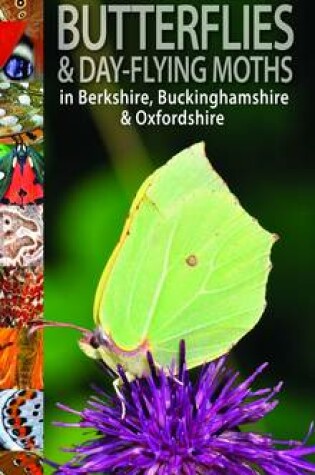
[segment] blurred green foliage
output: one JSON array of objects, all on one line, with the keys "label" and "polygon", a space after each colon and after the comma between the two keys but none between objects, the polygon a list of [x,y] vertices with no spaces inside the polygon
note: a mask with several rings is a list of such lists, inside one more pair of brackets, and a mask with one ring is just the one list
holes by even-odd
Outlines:
[{"label": "blurred green foliage", "polygon": [[[272,432],[279,438],[303,438],[315,413],[314,403],[315,369],[314,277],[315,259],[314,245],[315,219],[314,161],[312,155],[314,148],[314,135],[309,122],[312,112],[308,94],[308,75],[304,65],[308,63],[305,27],[306,16],[296,15],[297,40],[295,54],[299,59],[294,83],[284,89],[292,95],[292,104],[286,108],[236,108],[227,110],[227,125],[223,128],[144,128],[140,130],[124,128],[118,125],[117,110],[109,107],[80,108],[76,106],[65,108],[57,105],[59,87],[57,83],[58,57],[56,46],[56,2],[46,2],[47,32],[46,50],[49,66],[46,70],[46,114],[46,146],[47,166],[45,318],[93,328],[92,308],[95,289],[104,266],[119,236],[132,196],[145,176],[181,149],[199,140],[205,140],[209,157],[217,170],[226,180],[247,211],[257,217],[265,228],[279,234],[281,238],[273,253],[273,269],[268,290],[268,304],[262,323],[238,345],[234,353],[234,361],[245,375],[264,360],[270,361],[270,368],[261,379],[261,384],[275,384],[281,378],[286,382],[280,405],[266,420],[262,429]],[[45,344],[46,456],[56,461],[66,460],[70,455],[60,453],[60,447],[74,444],[87,435],[75,430],[52,427],[51,420],[66,420],[70,417],[55,408],[57,400],[79,409],[84,406],[92,382],[107,386],[111,390],[111,382],[80,351],[77,345],[78,334],[73,329],[46,329]],[[133,32],[128,32],[130,49],[125,54],[132,54]],[[144,84],[136,84],[133,89],[144,90]],[[184,86],[179,84],[171,88],[179,90]],[[152,92],[157,86],[149,86]],[[245,86],[233,86],[240,90]]]}]

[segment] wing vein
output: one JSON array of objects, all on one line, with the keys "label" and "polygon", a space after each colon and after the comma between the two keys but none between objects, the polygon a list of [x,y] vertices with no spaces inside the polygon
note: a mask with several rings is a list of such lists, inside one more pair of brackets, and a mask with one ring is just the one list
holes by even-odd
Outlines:
[{"label": "wing vein", "polygon": [[[209,324],[203,324],[192,328],[188,331],[175,334],[170,337],[165,338],[165,339],[158,342],[158,345],[164,344],[169,342],[173,340],[178,340],[184,337],[186,337],[193,333],[197,331],[205,330],[209,328]],[[228,319],[238,317],[244,315],[244,311],[243,310],[241,311],[235,312],[227,317],[224,317],[216,321],[216,325],[211,329],[212,333],[218,325],[220,322],[220,324]]]},{"label": "wing vein", "polygon": [[[176,320],[190,307],[191,307],[198,298],[203,295],[209,295],[219,293],[223,293],[239,286],[251,280],[259,275],[264,273],[266,269],[264,269],[250,276],[250,278],[246,278],[232,285],[219,288],[215,289],[207,290],[204,287],[209,277],[209,271],[206,276],[206,277],[203,281],[198,292],[179,309],[171,318],[165,320],[165,324],[160,326],[157,335],[160,334],[161,330],[165,330],[171,324]],[[249,262],[254,263],[262,257],[259,256]],[[217,271],[222,266],[217,266],[219,267],[214,270]]]},{"label": "wing vein", "polygon": [[142,261],[138,263],[136,267],[136,271],[134,277],[134,279],[132,279],[132,283],[126,311],[126,323],[130,322],[131,316],[131,312],[133,304],[133,299],[136,292],[137,287],[138,279],[141,274],[140,275],[141,266],[147,256],[150,249],[150,244],[149,246],[151,236],[152,234],[152,228],[151,230],[148,234],[145,242],[145,246],[142,247],[141,260]]},{"label": "wing vein", "polygon": [[171,250],[178,224],[179,220],[176,220],[172,231],[170,234],[167,244],[165,254],[163,261],[162,272],[152,299],[147,317],[147,321],[142,334],[142,341],[146,338],[158,304],[159,299],[167,276],[169,271],[169,263]]}]

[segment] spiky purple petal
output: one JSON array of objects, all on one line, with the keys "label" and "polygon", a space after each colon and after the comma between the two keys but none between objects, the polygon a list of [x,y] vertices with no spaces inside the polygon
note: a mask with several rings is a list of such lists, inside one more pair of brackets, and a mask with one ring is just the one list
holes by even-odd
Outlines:
[{"label": "spiky purple petal", "polygon": [[201,371],[197,382],[193,383],[186,368],[184,348],[182,344],[178,376],[173,371],[167,372],[155,368],[151,354],[147,358],[152,371],[149,376],[129,383],[122,369],[119,369],[123,383],[122,392],[127,415],[123,419],[121,401],[116,397],[110,397],[100,389],[96,389],[96,395],[90,399],[86,409],[79,413],[61,405],[63,410],[77,414],[80,418],[78,423],[60,425],[91,429],[94,433],[91,440],[70,450],[76,454],[71,461],[59,467],[55,473],[59,475],[99,474],[150,475],[258,475],[304,475],[315,472],[315,465],[303,458],[315,452],[315,447],[305,447],[304,443],[276,441],[271,436],[250,432],[241,432],[241,426],[258,421],[274,409],[278,402],[274,399],[281,389],[281,383],[272,389],[252,390],[252,384],[267,365],[262,365],[244,382],[237,384],[238,374],[227,369],[224,357],[205,366]]}]

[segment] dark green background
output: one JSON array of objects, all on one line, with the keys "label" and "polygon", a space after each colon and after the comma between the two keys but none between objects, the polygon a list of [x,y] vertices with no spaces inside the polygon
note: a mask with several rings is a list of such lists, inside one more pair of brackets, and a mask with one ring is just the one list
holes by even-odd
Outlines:
[{"label": "dark green background", "polygon": [[[266,108],[237,108],[226,111],[227,121],[225,128],[157,128],[127,129],[118,125],[117,110],[103,107],[58,107],[59,86],[57,81],[58,57],[56,42],[56,2],[46,2],[46,153],[47,163],[46,208],[46,283],[45,291],[46,319],[73,323],[93,329],[92,304],[99,276],[118,238],[133,195],[146,175],[180,150],[200,140],[205,140],[209,159],[248,211],[260,220],[264,227],[280,235],[281,239],[275,246],[272,259],[274,266],[268,286],[268,304],[262,322],[234,349],[232,359],[244,376],[265,360],[270,361],[270,368],[260,383],[274,385],[280,379],[285,381],[280,405],[261,427],[279,438],[303,438],[315,416],[314,398],[315,370],[314,270],[315,266],[314,236],[315,218],[313,102],[312,45],[310,2],[294,2],[296,42],[293,52],[295,64],[295,80],[290,86],[273,87],[291,94],[291,107]],[[45,339],[46,455],[56,460],[67,458],[57,450],[80,439],[80,432],[51,427],[50,421],[68,418],[54,407],[57,400],[82,409],[93,381],[110,387],[111,383],[77,347],[78,335],[74,330],[47,329]],[[128,33],[128,55],[133,51],[134,31]],[[233,91],[251,89],[254,85],[234,86]],[[242,6],[242,1],[233,1],[231,5]],[[168,86],[179,91],[184,85]],[[143,83],[134,87],[144,91]]]}]

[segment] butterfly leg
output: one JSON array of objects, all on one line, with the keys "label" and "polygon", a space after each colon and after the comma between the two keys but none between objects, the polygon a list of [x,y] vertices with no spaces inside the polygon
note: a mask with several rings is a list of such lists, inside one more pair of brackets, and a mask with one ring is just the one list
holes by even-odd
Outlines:
[{"label": "butterfly leg", "polygon": [[113,386],[117,396],[121,403],[122,408],[122,412],[121,419],[125,419],[126,415],[126,407],[123,394],[122,393],[120,388],[121,386],[121,382],[120,378],[118,378],[113,382]]}]

